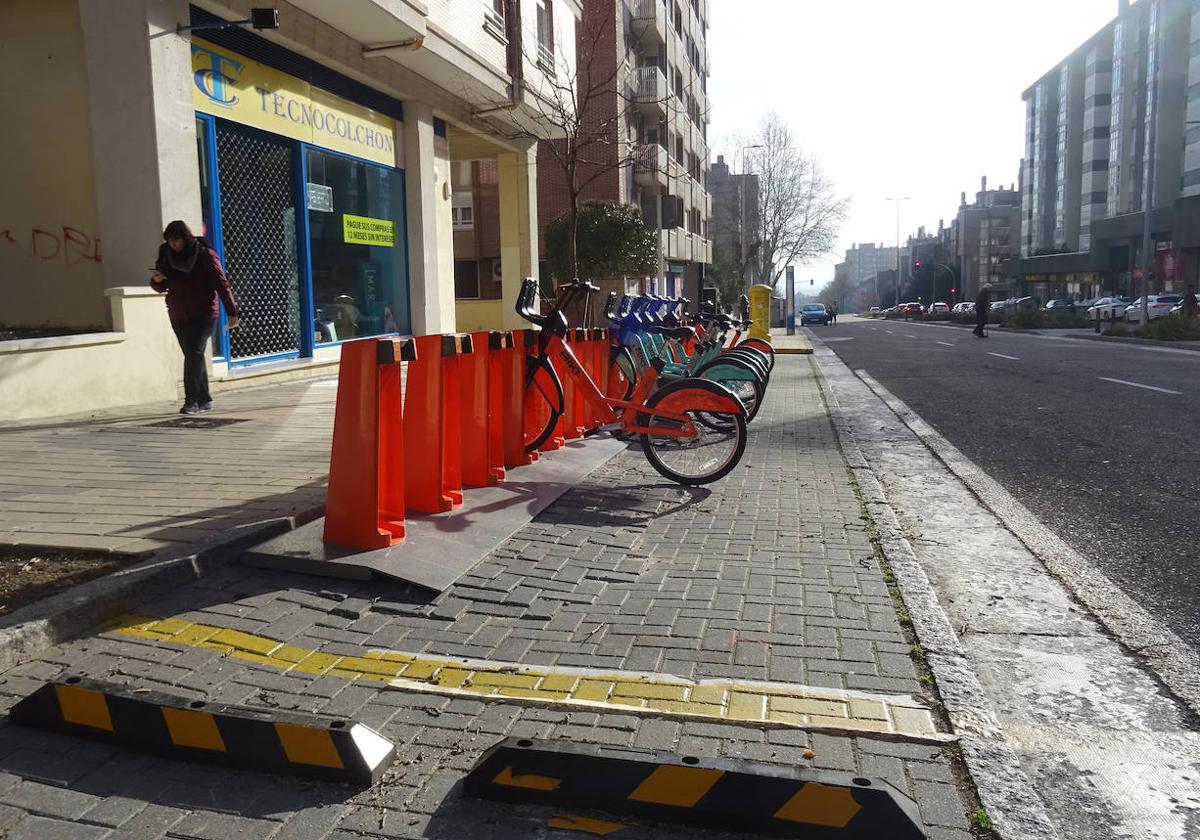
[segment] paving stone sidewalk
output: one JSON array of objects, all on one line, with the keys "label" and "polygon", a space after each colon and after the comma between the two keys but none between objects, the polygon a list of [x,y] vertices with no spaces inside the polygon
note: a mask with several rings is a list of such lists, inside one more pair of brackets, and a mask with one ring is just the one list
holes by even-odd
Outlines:
[{"label": "paving stone sidewalk", "polygon": [[[923,692],[863,522],[809,359],[781,355],[741,467],[719,484],[697,490],[664,483],[634,448],[605,464],[500,547],[435,601],[387,583],[354,584],[229,567],[139,606],[138,612],[240,631],[335,655],[360,656],[375,648],[548,667],[653,672],[691,679],[763,680],[892,694]],[[924,744],[705,720],[683,720],[627,709],[578,710],[417,692],[335,675],[273,669],[222,650],[137,638],[109,630],[78,638],[0,676],[0,711],[48,679],[68,672],[207,700],[353,716],[398,742],[400,759],[381,784],[369,791],[181,763],[6,725],[0,726],[0,836],[19,838],[216,838],[579,837],[547,825],[555,810],[471,801],[460,796],[462,778],[483,751],[504,736],[558,739],[813,767],[884,778],[916,798],[932,839],[965,840],[972,835],[947,750]],[[263,446],[290,446],[293,484],[304,469],[295,459],[307,447],[323,462],[329,440],[317,441],[315,414],[333,398],[309,386],[281,386],[277,435],[264,434]],[[613,837],[723,837],[727,834],[635,821]],[[270,458],[242,440],[240,455],[274,480]],[[302,394],[299,406],[282,405],[285,387]],[[297,418],[312,428],[295,432]]]}]

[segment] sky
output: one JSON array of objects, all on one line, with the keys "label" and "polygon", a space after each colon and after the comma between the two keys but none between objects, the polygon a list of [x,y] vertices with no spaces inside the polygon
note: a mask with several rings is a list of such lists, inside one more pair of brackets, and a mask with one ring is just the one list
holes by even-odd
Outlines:
[{"label": "sky", "polygon": [[1020,94],[1115,16],[1119,0],[710,0],[710,139],[712,159],[722,153],[733,164],[733,136],[753,129],[770,109],[790,123],[804,151],[817,159],[851,205],[834,254],[824,261],[796,268],[797,292],[809,293],[833,279],[833,267],[854,242],[896,243],[896,210],[888,196],[911,196],[901,204],[901,239],[922,225],[935,231],[941,218],[949,226],[965,189],[971,202],[984,175],[991,187],[1017,183],[1022,154],[1025,112]]}]

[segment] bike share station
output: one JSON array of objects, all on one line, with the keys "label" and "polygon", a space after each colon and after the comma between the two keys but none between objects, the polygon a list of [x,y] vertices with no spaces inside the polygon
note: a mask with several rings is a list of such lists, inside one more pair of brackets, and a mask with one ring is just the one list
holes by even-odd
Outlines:
[{"label": "bike share station", "polygon": [[[650,363],[648,348],[642,375],[613,361],[618,355],[611,329],[569,328],[561,309],[596,289],[588,284],[565,287],[550,315],[541,315],[536,308],[536,284],[527,280],[516,310],[538,329],[354,340],[342,345],[325,516],[244,552],[240,560],[246,565],[364,581],[379,575],[439,594],[591,471],[628,445],[610,436],[581,443],[601,430],[728,439],[734,444],[719,473],[681,474],[657,458],[659,447],[644,443],[645,453],[659,472],[682,483],[696,484],[718,479],[735,467],[745,447],[745,407],[730,391],[713,380],[677,375],[656,389],[656,380],[668,363]],[[625,422],[614,406],[655,410]],[[671,336],[692,335],[692,328],[655,326]],[[701,423],[691,423],[687,414],[703,411]],[[713,430],[723,415],[737,419]]]}]

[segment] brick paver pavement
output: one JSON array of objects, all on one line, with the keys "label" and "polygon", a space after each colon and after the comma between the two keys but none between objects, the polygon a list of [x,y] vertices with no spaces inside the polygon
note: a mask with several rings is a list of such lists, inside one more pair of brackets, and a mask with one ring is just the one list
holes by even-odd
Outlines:
[{"label": "brick paver pavement", "polygon": [[[139,606],[140,612],[229,628],[336,655],[360,655],[370,648],[545,666],[647,671],[687,678],[754,679],[896,694],[919,694],[922,689],[867,534],[808,358],[780,357],[741,468],[711,488],[690,489],[663,483],[634,448],[603,466],[497,549],[441,597],[431,601],[389,583],[352,584],[230,567]],[[470,801],[459,796],[463,776],[485,749],[502,736],[550,738],[832,769],[887,779],[916,798],[933,839],[966,840],[968,822],[946,753],[936,746],[726,722],[681,719],[625,709],[583,710],[522,705],[499,698],[448,697],[333,676],[266,667],[218,651],[100,631],[60,646],[0,677],[0,704],[5,708],[48,678],[69,672],[224,702],[315,711],[360,719],[399,743],[400,759],[381,784],[367,791],[175,762],[16,727],[0,727],[0,832],[12,837],[204,838],[563,837],[579,835],[546,826],[555,810]],[[614,836],[625,838],[725,836],[714,833],[635,822]]]}]

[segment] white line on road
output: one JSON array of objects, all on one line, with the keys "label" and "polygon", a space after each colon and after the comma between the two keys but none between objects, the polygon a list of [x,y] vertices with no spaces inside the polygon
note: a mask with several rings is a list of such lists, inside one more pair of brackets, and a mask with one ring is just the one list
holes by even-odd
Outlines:
[{"label": "white line on road", "polygon": [[988,355],[989,355],[1015,361],[1020,361],[1019,357],[1015,357],[999,353],[991,352],[989,350]]},{"label": "white line on road", "polygon": [[1107,377],[1098,377],[1098,379],[1105,381],[1139,388],[1152,391],[1181,396],[1182,392],[1144,384]]},{"label": "white line on road", "polygon": [[942,345],[950,347],[952,347],[956,346],[955,344],[947,342],[939,341],[935,343]]},{"label": "white line on road", "polygon": [[894,334],[894,331],[890,330],[885,330],[886,333],[890,335]]},{"label": "white line on road", "polygon": [[910,334],[905,334],[905,337],[912,339],[916,339],[918,337]]}]

